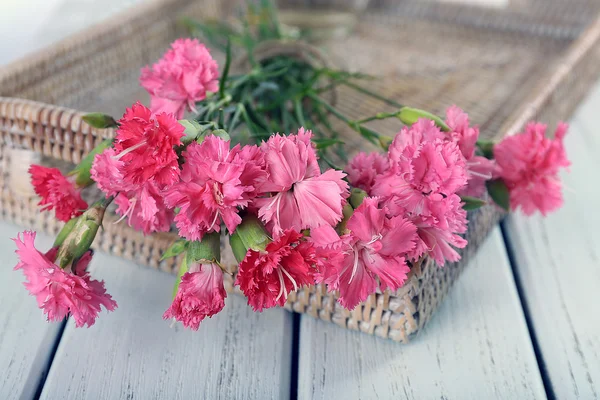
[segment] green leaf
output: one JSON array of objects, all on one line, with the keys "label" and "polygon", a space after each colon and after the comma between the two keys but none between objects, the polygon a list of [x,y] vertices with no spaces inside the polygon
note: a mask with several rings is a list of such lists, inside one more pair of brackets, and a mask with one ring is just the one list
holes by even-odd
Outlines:
[{"label": "green leaf", "polygon": [[461,200],[464,204],[463,205],[463,209],[467,211],[474,210],[479,208],[487,204],[487,202],[481,199],[469,196],[461,196]]},{"label": "green leaf", "polygon": [[224,69],[219,82],[219,92],[220,98],[225,98],[225,86],[229,73],[231,62],[232,57],[231,52],[231,41],[228,39],[226,47],[226,59]]},{"label": "green leaf", "polygon": [[76,176],[75,180],[76,184],[80,187],[87,187],[93,183],[91,176],[91,168],[96,155],[101,153],[112,145],[113,139],[107,139],[103,141],[84,157],[80,163],[71,171],[69,173],[70,176],[74,175]]},{"label": "green leaf", "polygon": [[345,144],[342,140],[334,138],[324,138],[320,139],[312,139],[312,141],[316,144],[316,148],[320,150],[325,149],[331,146],[338,144]]},{"label": "green leaf", "polygon": [[187,240],[183,239],[178,239],[164,252],[161,258],[161,261],[171,257],[174,257],[186,251],[189,242]]},{"label": "green leaf", "polygon": [[118,127],[118,125],[114,118],[108,115],[101,113],[90,113],[83,116],[82,118],[84,122],[93,127],[98,129],[102,129]]},{"label": "green leaf", "polygon": [[476,143],[477,147],[482,151],[483,156],[489,159],[494,159],[494,150],[495,142],[490,140],[478,140]]},{"label": "green leaf", "polygon": [[433,121],[438,127],[444,131],[448,132],[450,129],[444,121],[438,116],[423,110],[407,107],[402,107],[398,113],[398,117],[404,124],[408,125],[412,125],[417,122],[419,118],[425,118]]},{"label": "green leaf", "polygon": [[196,139],[199,133],[203,131],[202,125],[198,122],[194,120],[180,120],[178,121],[184,128],[184,135],[185,135],[182,139],[183,144],[190,143]]},{"label": "green leaf", "polygon": [[229,236],[229,242],[236,260],[241,263],[244,259],[247,253],[247,249],[244,244],[237,232],[235,232]]},{"label": "green leaf", "polygon": [[217,130],[213,130],[210,134],[218,137],[224,140],[224,141],[228,141],[231,140],[229,133],[223,129],[215,129]]},{"label": "green leaf", "polygon": [[502,179],[495,179],[495,180],[486,181],[486,185],[488,193],[495,203],[509,213],[510,209],[510,197],[508,188],[505,183]]}]

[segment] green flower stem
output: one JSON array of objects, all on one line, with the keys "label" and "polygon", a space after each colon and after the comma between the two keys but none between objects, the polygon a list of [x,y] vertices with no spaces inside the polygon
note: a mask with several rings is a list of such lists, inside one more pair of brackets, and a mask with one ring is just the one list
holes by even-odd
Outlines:
[{"label": "green flower stem", "polygon": [[402,108],[403,105],[391,99],[382,96],[363,87],[355,84],[349,81],[341,82],[357,91],[370,96],[396,108]]},{"label": "green flower stem", "polygon": [[355,121],[354,122],[358,124],[362,124],[368,122],[376,120],[384,120],[390,118],[397,118],[398,114],[397,112],[390,113],[382,112],[381,113],[377,113],[376,115],[359,120]]}]

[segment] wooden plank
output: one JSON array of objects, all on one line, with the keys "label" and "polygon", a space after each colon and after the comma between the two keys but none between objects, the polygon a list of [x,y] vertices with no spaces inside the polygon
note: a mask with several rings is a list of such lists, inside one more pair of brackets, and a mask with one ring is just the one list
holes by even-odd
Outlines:
[{"label": "wooden plank", "polygon": [[515,399],[545,398],[544,390],[499,229],[496,228],[462,276],[423,333],[407,345],[397,343],[342,329],[332,324],[326,324],[306,316],[302,317],[300,334],[299,399],[363,398],[376,399],[488,399],[496,398]]},{"label": "wooden plank", "polygon": [[574,398],[589,399],[600,399],[600,322],[597,309],[600,299],[600,216],[598,210],[600,191],[598,175],[600,168],[600,139],[598,135],[600,96],[600,86],[596,86],[593,94],[578,112],[571,125],[571,130],[566,139],[566,146],[573,163],[570,173],[563,174],[565,185],[565,204],[563,208],[545,219],[540,217],[527,218],[517,215],[507,220],[505,227],[514,255],[515,266],[523,289],[525,301],[553,392],[558,399]]},{"label": "wooden plank", "polygon": [[[14,238],[21,229],[16,226],[1,222],[0,227],[0,252],[3,256],[2,268],[0,268],[0,372],[0,399],[24,399],[33,398],[41,378],[46,372],[51,352],[60,330],[60,324],[56,323],[51,324],[47,323],[43,314],[37,306],[35,298],[30,296],[22,284],[24,279],[21,271],[13,271],[13,267],[17,264],[17,258],[14,252],[16,248],[13,242],[9,238]],[[41,248],[49,247],[52,243],[51,238],[39,235],[36,242]]]},{"label": "wooden plank", "polygon": [[281,309],[272,309],[260,314],[254,313],[245,303],[245,299],[236,295],[228,296],[224,311],[211,319],[203,322],[198,332],[185,330],[180,326],[170,327],[170,323],[162,319],[162,313],[170,305],[174,276],[136,265],[113,256],[97,254],[92,266],[94,276],[105,280],[107,288],[120,307],[112,313],[103,313],[91,329],[78,329],[69,321],[59,346],[41,397],[45,399],[194,399],[198,398],[215,399],[279,399],[289,397],[291,370],[292,315]]}]

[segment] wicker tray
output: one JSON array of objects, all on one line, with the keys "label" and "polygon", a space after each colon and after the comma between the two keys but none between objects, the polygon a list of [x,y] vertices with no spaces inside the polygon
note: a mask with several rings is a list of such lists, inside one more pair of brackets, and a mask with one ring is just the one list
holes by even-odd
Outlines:
[{"label": "wicker tray", "polygon": [[[497,137],[518,131],[528,120],[536,118],[552,124],[568,117],[597,76],[600,59],[599,1],[515,0],[506,9],[489,9],[416,1],[373,1],[369,12],[360,20],[355,35],[345,40],[323,44],[342,68],[364,71],[383,78],[370,84],[372,88],[403,103],[441,113],[449,105],[456,104],[467,110],[485,137]],[[219,16],[232,7],[217,0],[163,0],[147,4],[0,70],[0,111],[0,215],[2,219],[54,234],[60,226],[49,213],[39,213],[36,200],[23,184],[28,161],[22,159],[23,149],[34,150],[38,156],[76,163],[104,137],[115,135],[112,130],[98,131],[82,123],[80,110],[105,112],[117,116],[137,98],[147,102],[147,96],[139,89],[137,81],[140,67],[156,60],[172,40],[184,34],[177,23],[182,15],[204,18]],[[334,322],[343,327],[405,342],[424,326],[464,267],[501,215],[494,207],[488,206],[469,215],[468,245],[461,262],[437,268],[428,260],[414,268],[406,285],[397,292],[375,294],[352,312],[345,310],[320,286],[303,289],[289,297],[286,308]],[[179,259],[159,261],[162,252],[174,239],[174,234],[158,234],[146,237],[123,224],[106,222],[96,241],[96,248],[166,271],[175,272]],[[387,110],[382,104],[368,100],[349,91],[340,90],[338,107],[357,118]],[[392,135],[400,128],[393,121],[383,121],[377,128]],[[347,139],[357,148],[368,147],[349,132]],[[232,256],[225,252],[229,268],[235,269]],[[233,290],[230,278],[226,283],[227,290]]]}]

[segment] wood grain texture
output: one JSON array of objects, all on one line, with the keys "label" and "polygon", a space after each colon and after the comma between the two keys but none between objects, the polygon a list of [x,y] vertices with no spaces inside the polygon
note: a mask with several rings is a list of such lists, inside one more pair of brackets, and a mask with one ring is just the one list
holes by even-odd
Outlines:
[{"label": "wood grain texture", "polygon": [[345,330],[333,325],[326,325],[307,316],[302,317],[300,337],[299,399],[329,399],[333,398],[354,399],[525,399],[544,398],[545,394],[500,233],[497,227],[453,288],[444,303],[420,336],[406,346]]},{"label": "wood grain texture", "polygon": [[575,398],[582,399],[600,399],[600,321],[597,308],[600,303],[600,214],[598,210],[600,191],[598,175],[600,168],[600,140],[599,131],[600,86],[597,86],[589,98],[578,111],[571,124],[571,129],[566,139],[566,147],[572,161],[571,172],[563,174],[565,189],[565,203],[563,208],[545,219],[539,216],[526,218],[521,215],[514,215],[506,221],[505,228],[514,253],[514,260],[532,323],[554,394],[559,399]]},{"label": "wood grain texture", "polygon": [[271,399],[283,399],[289,396],[292,329],[291,314],[281,309],[269,310],[261,314],[254,313],[240,296],[228,296],[224,311],[211,319],[203,322],[198,332],[186,330],[176,324],[172,329],[169,322],[162,320],[162,312],[170,305],[174,276],[142,267],[112,256],[96,254],[92,267],[94,276],[105,280],[107,289],[118,303],[119,308],[111,313],[103,313],[94,326],[88,329],[78,329],[69,321],[59,346],[42,394],[42,399]]},{"label": "wood grain texture", "polygon": [[[0,372],[0,399],[6,400],[21,398],[25,399],[32,398],[36,391],[40,379],[46,370],[51,352],[60,330],[60,324],[56,323],[48,324],[42,312],[37,306],[35,298],[30,296],[22,284],[24,279],[21,271],[13,271],[13,267],[17,264],[17,258],[13,251],[17,248],[9,238],[14,238],[21,229],[15,226],[0,222],[0,252],[3,256],[0,271]],[[40,249],[47,249],[52,243],[50,237],[38,236],[36,243]]]}]

